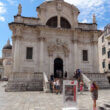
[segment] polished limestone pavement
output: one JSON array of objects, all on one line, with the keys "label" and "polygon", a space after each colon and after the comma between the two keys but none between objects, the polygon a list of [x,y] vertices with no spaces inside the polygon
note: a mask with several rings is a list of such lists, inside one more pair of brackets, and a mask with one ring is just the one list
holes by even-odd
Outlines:
[{"label": "polished limestone pavement", "polygon": [[[5,92],[4,90],[6,83],[7,82],[0,82],[0,110],[62,110],[63,105],[62,102],[62,95],[58,94],[58,95],[50,93],[36,92]],[[82,95],[78,93],[78,104],[79,108],[83,108],[80,110],[92,110],[92,101],[91,96],[89,92],[84,92],[83,95]],[[105,103],[110,103],[109,100],[110,102],[110,90],[100,90],[99,93],[99,98],[97,102],[98,107],[99,105],[103,105]]]}]

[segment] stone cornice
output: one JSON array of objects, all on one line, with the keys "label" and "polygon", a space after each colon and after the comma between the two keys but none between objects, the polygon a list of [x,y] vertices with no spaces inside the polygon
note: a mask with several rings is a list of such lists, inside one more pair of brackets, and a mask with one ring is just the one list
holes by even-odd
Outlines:
[{"label": "stone cornice", "polygon": [[16,15],[18,16],[14,16],[14,18],[20,17],[26,19],[38,20],[40,20],[40,18],[31,17],[27,17]]},{"label": "stone cornice", "polygon": [[95,23],[77,23],[80,25],[98,25]]},{"label": "stone cornice", "polygon": [[80,44],[97,44],[99,42],[97,41],[86,42],[77,40],[72,40],[72,43],[75,44],[75,43]]},{"label": "stone cornice", "polygon": [[[32,33],[38,33],[36,34],[42,37],[43,37],[49,34],[50,32],[50,34],[53,33],[53,32],[59,34],[57,35],[62,35],[63,37],[63,35],[67,36],[67,35],[71,37],[72,37],[72,42],[74,42],[72,43],[77,42],[77,41],[78,34],[82,34],[86,33],[84,34],[88,33],[89,35],[89,33],[94,34],[91,36],[95,36],[95,33],[98,38],[100,34],[101,36],[101,31],[99,30],[83,30],[80,28],[70,29],[56,28],[52,28],[47,26],[41,25],[29,25],[22,23],[11,22],[13,23],[9,23],[10,28],[13,32],[13,36],[20,36],[22,35],[22,32],[24,30],[32,30]],[[17,33],[18,31],[21,33],[19,34]],[[43,36],[39,34],[41,34],[42,32]],[[18,29],[18,30],[17,32],[16,29]],[[12,39],[15,40],[13,39],[17,37],[15,37]],[[19,29],[20,30],[21,30],[20,32]]]},{"label": "stone cornice", "polygon": [[37,28],[41,30],[44,29],[49,30],[53,30],[56,31],[54,30],[58,31],[69,32],[77,31],[86,32],[103,32],[100,30],[88,30],[80,28],[71,29],[61,28],[55,28],[49,27],[45,25],[39,25],[41,24],[35,25],[31,25],[23,23],[11,22],[13,23],[9,23],[9,26],[26,26],[32,28]]},{"label": "stone cornice", "polygon": [[22,36],[13,35],[12,38],[12,40],[17,40],[15,39],[21,40],[22,38]]},{"label": "stone cornice", "polygon": [[60,31],[65,32],[70,32],[74,31],[74,29],[70,29],[62,28],[54,28],[43,25],[30,25],[22,23],[12,22],[13,23],[9,23],[10,29],[11,27],[15,28],[16,26],[20,26],[21,27],[22,25],[22,28],[29,27],[27,28],[32,28],[40,30],[48,30],[53,31],[51,30],[55,31],[59,31],[62,32]]}]

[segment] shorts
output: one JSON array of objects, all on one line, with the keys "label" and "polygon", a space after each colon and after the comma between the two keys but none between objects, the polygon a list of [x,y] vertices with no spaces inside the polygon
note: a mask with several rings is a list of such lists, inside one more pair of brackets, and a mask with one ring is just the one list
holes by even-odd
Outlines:
[{"label": "shorts", "polygon": [[60,86],[58,85],[56,85],[56,89],[59,90],[60,90]]}]

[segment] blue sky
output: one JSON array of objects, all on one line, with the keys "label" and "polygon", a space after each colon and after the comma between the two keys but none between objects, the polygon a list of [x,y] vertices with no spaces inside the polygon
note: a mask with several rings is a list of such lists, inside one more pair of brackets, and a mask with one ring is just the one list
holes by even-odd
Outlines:
[{"label": "blue sky", "polygon": [[[18,5],[20,2],[22,5],[22,16],[31,17],[37,17],[36,7],[38,6],[46,0],[0,0],[0,56],[1,58],[1,54],[2,48],[6,43],[9,37],[9,39],[11,39],[12,33],[9,28],[7,24],[13,21],[13,15],[14,17],[17,13]],[[73,4],[78,7],[79,11],[80,9],[80,14],[78,18],[79,22],[83,22],[90,23],[92,22],[92,16],[95,12],[98,26],[98,29],[103,29],[103,27],[109,23],[110,23],[110,0],[64,0],[67,2]]]}]

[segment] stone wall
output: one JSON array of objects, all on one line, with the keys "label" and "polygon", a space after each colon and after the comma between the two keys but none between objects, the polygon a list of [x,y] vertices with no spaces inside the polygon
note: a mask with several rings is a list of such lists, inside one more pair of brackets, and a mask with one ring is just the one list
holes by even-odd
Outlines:
[{"label": "stone wall", "polygon": [[13,73],[10,77],[8,83],[8,84],[5,90],[6,92],[19,91],[43,91],[43,73]]}]

